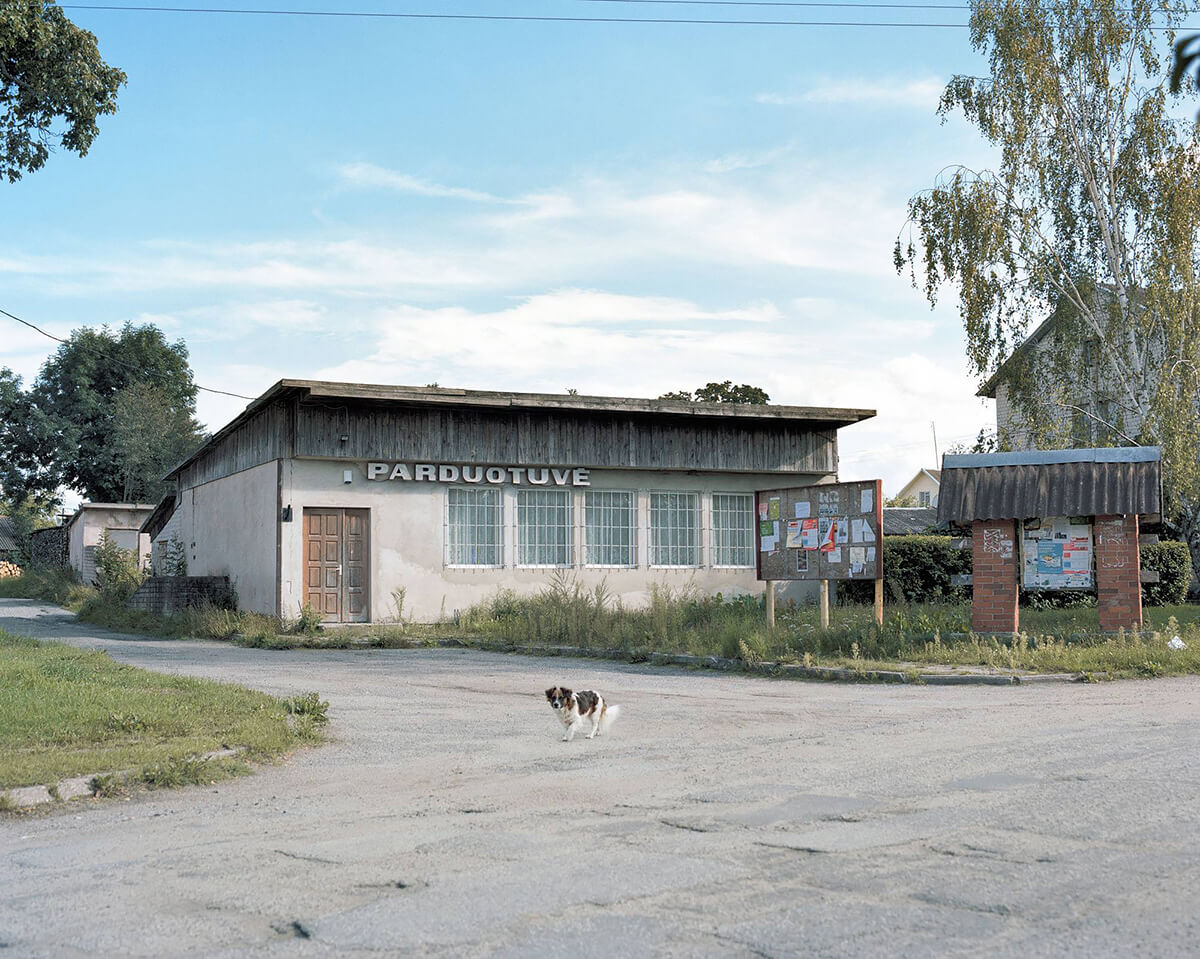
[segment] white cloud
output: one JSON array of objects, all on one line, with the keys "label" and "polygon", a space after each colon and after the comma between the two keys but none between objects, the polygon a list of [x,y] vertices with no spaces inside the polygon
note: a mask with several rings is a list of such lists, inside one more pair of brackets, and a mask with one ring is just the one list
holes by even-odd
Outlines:
[{"label": "white cloud", "polygon": [[445,186],[403,173],[386,169],[370,163],[359,162],[341,165],[337,171],[340,180],[344,185],[362,188],[382,188],[398,192],[428,197],[458,199],[484,203],[503,203],[512,202],[485,192],[467,188]]},{"label": "white cloud", "polygon": [[763,104],[787,106],[812,104],[904,107],[934,110],[946,84],[933,76],[919,79],[901,80],[834,79],[825,77],[807,90],[796,93],[780,93],[766,92],[756,95],[755,101]]}]

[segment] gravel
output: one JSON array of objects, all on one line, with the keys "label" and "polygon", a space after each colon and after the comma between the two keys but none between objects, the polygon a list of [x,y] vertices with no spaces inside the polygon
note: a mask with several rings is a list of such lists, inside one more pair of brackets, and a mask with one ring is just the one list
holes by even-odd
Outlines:
[{"label": "gravel", "polygon": [[[1155,956],[1194,955],[1200,932],[1194,898],[1200,877],[1199,677],[1093,685],[929,686],[817,683],[604,662],[446,650],[264,651],[205,642],[124,637],[81,624],[52,606],[0,599],[0,628],[107,651],[119,661],[167,672],[210,677],[289,696],[314,689],[331,702],[330,743],[235,781],[119,800],[74,800],[48,816],[0,817],[0,956],[77,956],[597,956]],[[556,684],[598,689],[623,708],[608,737],[565,743],[541,690]]]}]

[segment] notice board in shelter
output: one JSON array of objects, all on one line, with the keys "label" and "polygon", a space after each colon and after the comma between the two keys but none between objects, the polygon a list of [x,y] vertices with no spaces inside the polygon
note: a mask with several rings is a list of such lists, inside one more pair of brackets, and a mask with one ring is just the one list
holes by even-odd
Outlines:
[{"label": "notice board in shelter", "polygon": [[870,580],[882,577],[882,480],[870,480],[761,491],[756,493],[757,579],[778,581],[801,580]]}]

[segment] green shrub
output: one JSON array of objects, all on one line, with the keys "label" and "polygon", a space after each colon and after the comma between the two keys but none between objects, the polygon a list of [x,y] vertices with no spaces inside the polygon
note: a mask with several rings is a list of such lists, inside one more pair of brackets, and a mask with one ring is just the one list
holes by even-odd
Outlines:
[{"label": "green shrub", "polygon": [[1192,571],[1189,549],[1184,542],[1164,541],[1154,545],[1145,545],[1140,548],[1142,568],[1158,572],[1160,579],[1155,583],[1143,583],[1142,588],[1143,603],[1153,606],[1174,605],[1185,601],[1191,581]]},{"label": "green shrub", "polygon": [[[934,603],[959,600],[970,596],[970,586],[952,584],[951,576],[970,573],[972,566],[970,549],[953,549],[954,538],[948,536],[906,535],[883,537],[882,546],[886,600],[894,602]],[[842,602],[871,603],[874,598],[874,582],[868,581],[843,581],[838,584],[838,597]]]},{"label": "green shrub", "polygon": [[103,599],[123,603],[132,595],[146,578],[146,574],[140,567],[137,552],[133,550],[125,550],[110,539],[106,530],[95,549],[96,585]]}]

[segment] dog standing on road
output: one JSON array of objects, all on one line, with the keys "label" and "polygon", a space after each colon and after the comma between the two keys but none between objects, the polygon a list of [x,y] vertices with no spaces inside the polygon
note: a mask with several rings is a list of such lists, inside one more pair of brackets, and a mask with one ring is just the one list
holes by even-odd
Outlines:
[{"label": "dog standing on road", "polygon": [[592,724],[591,731],[586,734],[586,738],[590,739],[603,732],[619,714],[620,706],[609,705],[598,692],[591,690],[583,690],[576,692],[568,688],[555,686],[545,691],[546,697],[555,713],[566,728],[563,737],[563,741],[571,741],[576,731],[582,724],[585,718],[590,719]]}]

